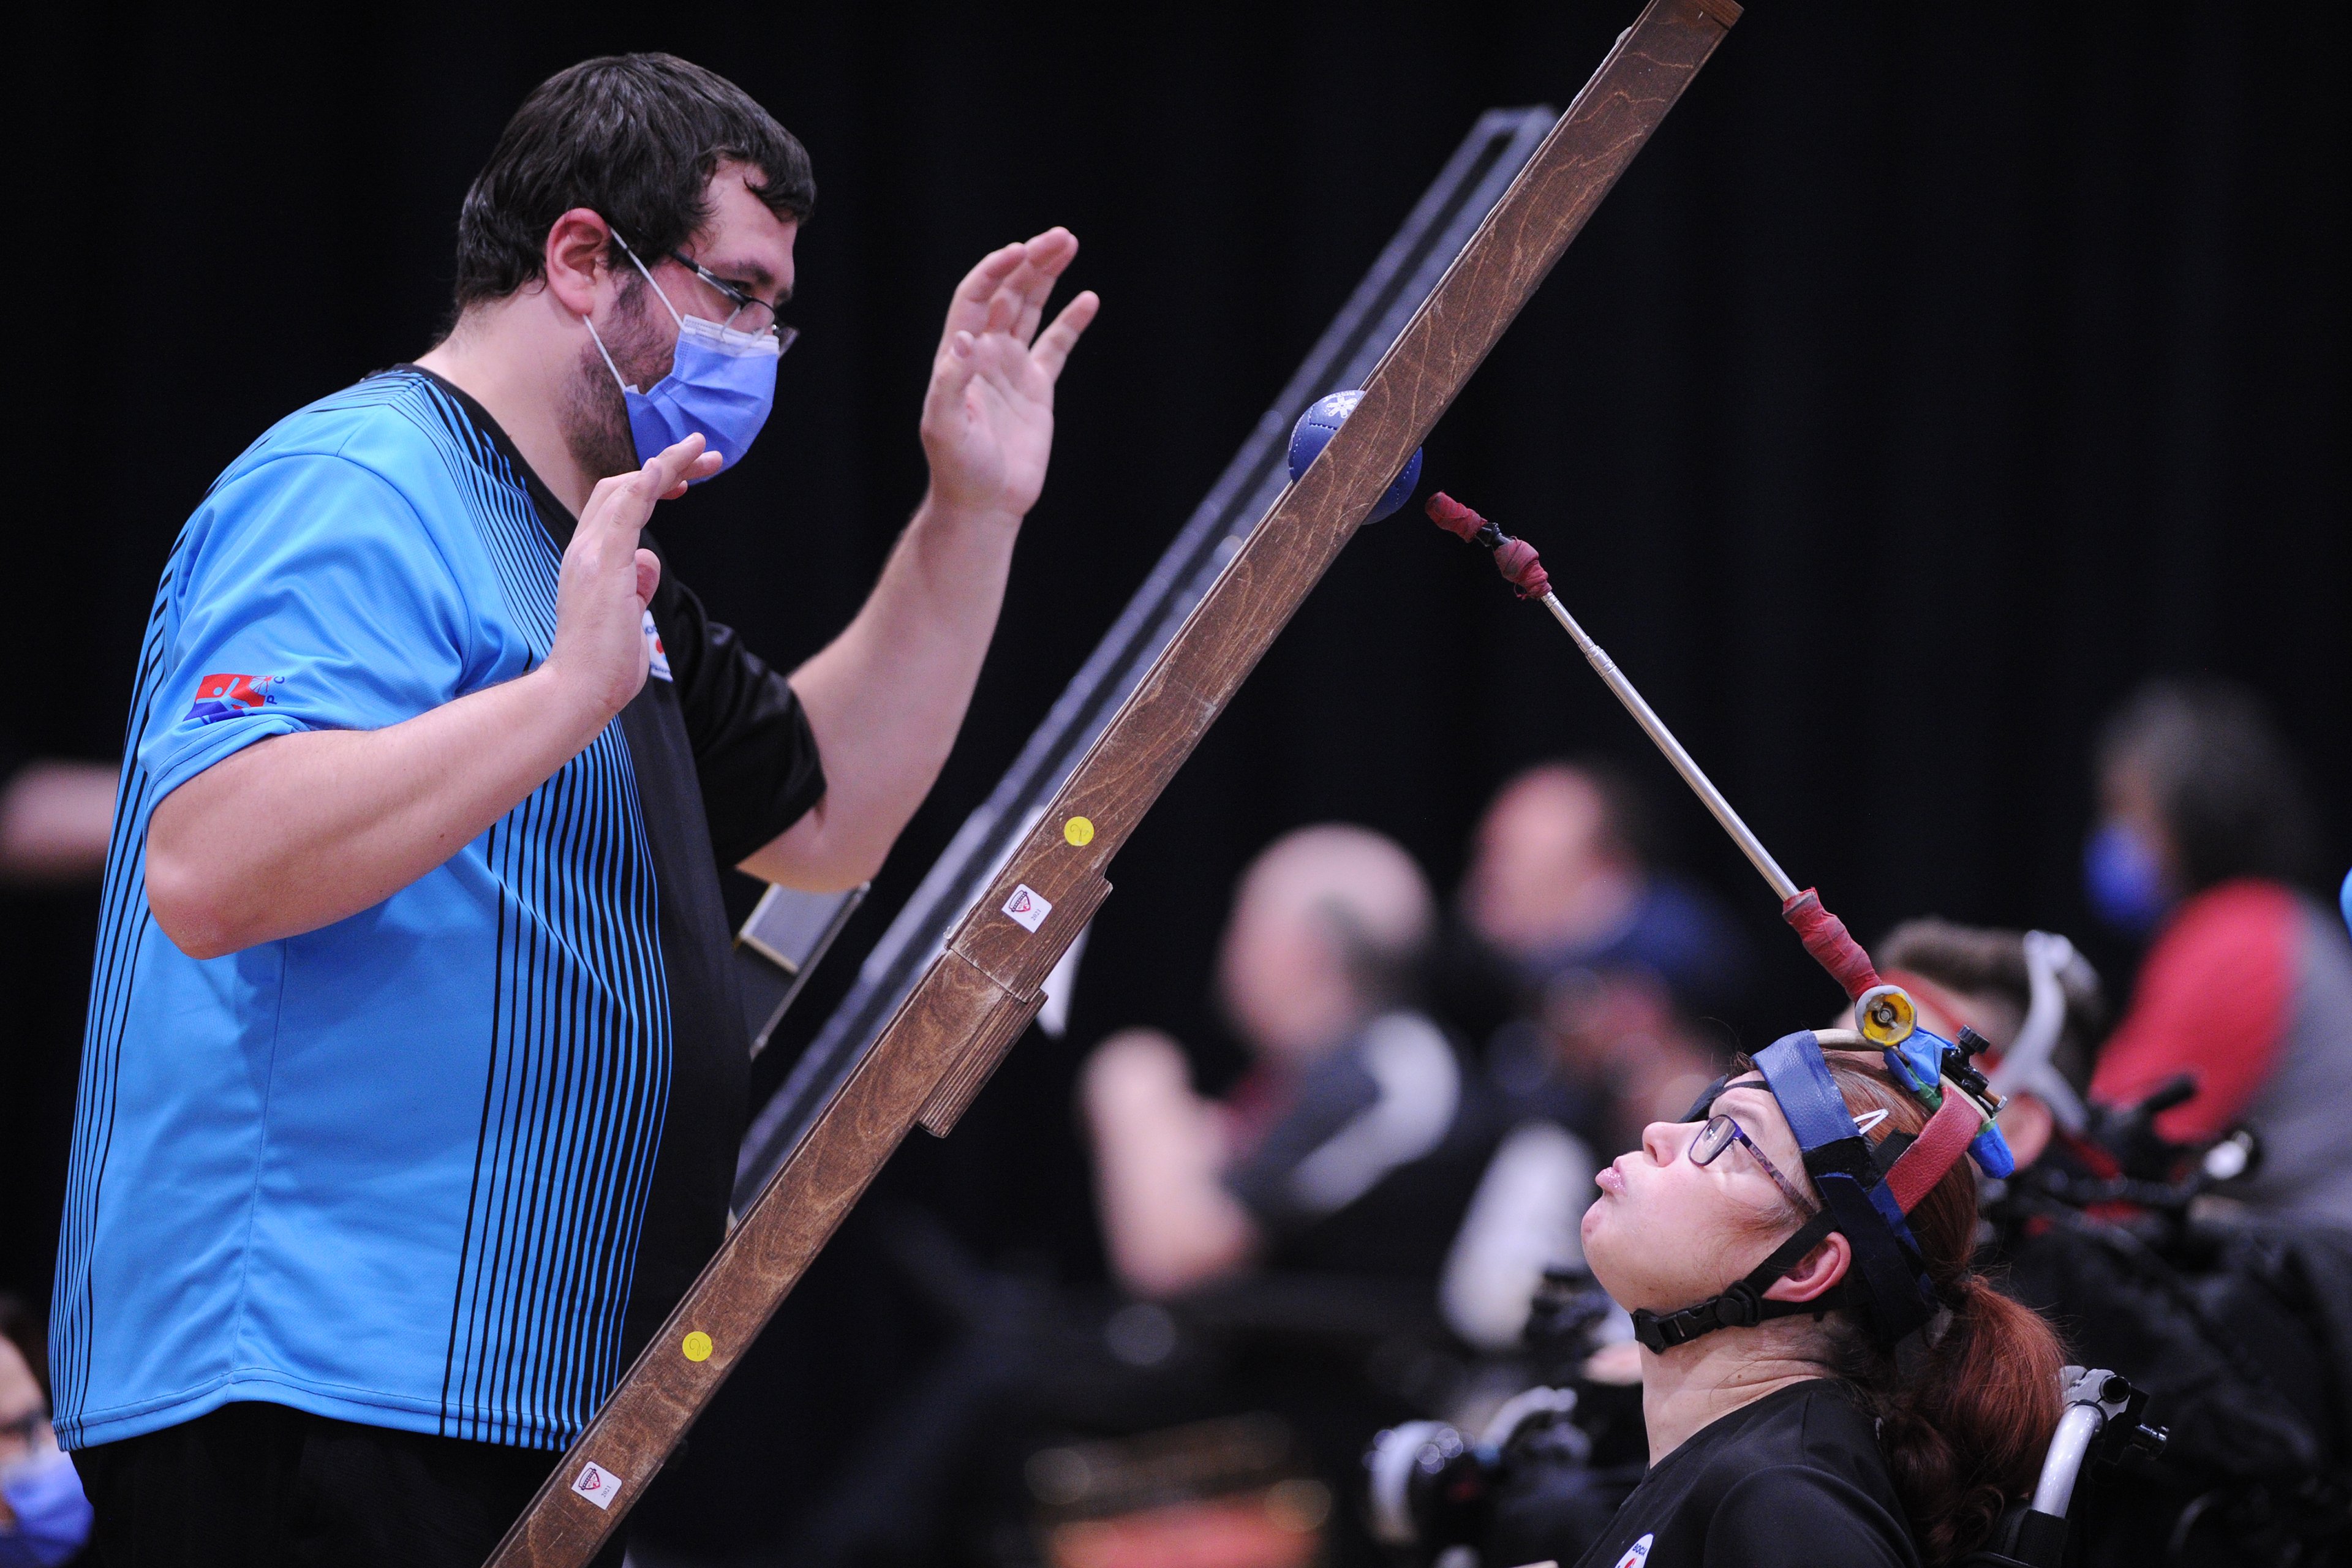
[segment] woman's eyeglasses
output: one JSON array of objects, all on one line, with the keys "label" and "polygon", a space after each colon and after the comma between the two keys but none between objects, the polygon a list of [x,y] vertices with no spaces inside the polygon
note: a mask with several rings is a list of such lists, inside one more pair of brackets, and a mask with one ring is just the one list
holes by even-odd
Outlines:
[{"label": "woman's eyeglasses", "polygon": [[1735,1143],[1744,1146],[1780,1191],[1802,1213],[1811,1216],[1819,1207],[1777,1169],[1761,1149],[1730,1116],[1719,1113],[1711,1117],[1696,1134],[1686,1152],[1696,1165],[1707,1166]]}]

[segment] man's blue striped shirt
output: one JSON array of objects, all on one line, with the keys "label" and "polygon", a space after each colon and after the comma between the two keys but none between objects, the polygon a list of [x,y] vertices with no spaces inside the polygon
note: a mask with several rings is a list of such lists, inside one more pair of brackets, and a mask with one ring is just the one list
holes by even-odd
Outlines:
[{"label": "man's blue striped shirt", "polygon": [[251,1398],[373,1425],[527,1446],[561,1447],[573,1436],[719,1237],[745,1092],[744,1039],[715,870],[780,832],[823,792],[813,742],[790,689],[666,574],[648,622],[658,677],[594,742],[480,837],[379,905],[322,929],[206,961],[183,954],[154,924],[143,891],[149,815],[169,792],[247,745],[289,731],[384,728],[527,671],[549,653],[567,517],[476,404],[425,373],[404,366],[312,405],[276,426],[224,472],[184,530],[165,570],[141,653],[91,995],[51,1337],[58,1431],[70,1447],[128,1437]]}]

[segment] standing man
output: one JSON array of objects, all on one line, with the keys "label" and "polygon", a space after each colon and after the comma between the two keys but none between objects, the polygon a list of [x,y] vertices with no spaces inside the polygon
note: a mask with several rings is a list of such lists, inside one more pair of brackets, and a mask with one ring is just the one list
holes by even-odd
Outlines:
[{"label": "standing man", "polygon": [[748,1074],[717,873],[722,862],[798,887],[842,888],[870,876],[935,779],[959,727],[997,616],[1013,540],[1047,470],[1055,379],[1097,303],[1082,292],[1041,332],[1043,306],[1077,246],[1061,228],[984,258],[955,292],[920,419],[931,482],[866,606],[843,634],[787,679],[711,620],[640,532],[655,506],[740,458],[767,416],[813,181],[803,147],[739,88],[678,58],[646,54],[586,61],[541,84],[509,124],[459,216],[455,323],[428,354],[292,414],[230,465],[187,524],[166,568],[142,650],[92,994],[52,1336],[58,1429],[83,1470],[110,1563],[478,1564],[721,1239]]}]

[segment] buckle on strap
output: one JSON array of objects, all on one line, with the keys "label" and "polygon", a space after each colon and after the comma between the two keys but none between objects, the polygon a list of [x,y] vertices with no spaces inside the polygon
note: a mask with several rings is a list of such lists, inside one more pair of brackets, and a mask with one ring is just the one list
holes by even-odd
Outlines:
[{"label": "buckle on strap", "polygon": [[1735,1283],[1721,1295],[1696,1306],[1663,1315],[1641,1308],[1631,1314],[1635,1340],[1655,1354],[1692,1341],[1719,1328],[1755,1326],[1764,1321],[1798,1315],[1825,1316],[1828,1311],[1851,1307],[1852,1296],[1843,1282],[1809,1301],[1766,1300],[1748,1279]]},{"label": "buckle on strap", "polygon": [[1759,1292],[1746,1279],[1735,1282],[1712,1303],[1718,1327],[1750,1327],[1762,1321],[1764,1303]]},{"label": "buckle on strap", "polygon": [[1715,1301],[1711,1300],[1694,1307],[1662,1315],[1639,1308],[1631,1314],[1635,1340],[1655,1354],[1698,1338],[1720,1326],[1715,1316]]}]

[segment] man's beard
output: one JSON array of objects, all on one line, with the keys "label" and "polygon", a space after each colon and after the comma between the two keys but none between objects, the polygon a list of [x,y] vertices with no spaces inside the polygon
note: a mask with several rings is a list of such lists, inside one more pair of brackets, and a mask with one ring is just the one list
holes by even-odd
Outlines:
[{"label": "man's beard", "polygon": [[[574,374],[567,385],[559,416],[564,440],[572,458],[593,479],[632,472],[642,466],[635,451],[625,395],[593,339],[584,344]],[[670,371],[671,354],[650,320],[642,281],[623,292],[610,323],[603,329],[604,345],[619,373],[632,387],[649,388]]]}]

